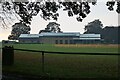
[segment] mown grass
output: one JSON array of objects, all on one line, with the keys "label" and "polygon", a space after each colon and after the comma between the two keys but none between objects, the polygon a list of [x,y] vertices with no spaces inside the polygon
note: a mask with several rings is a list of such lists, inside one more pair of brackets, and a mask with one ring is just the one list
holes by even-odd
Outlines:
[{"label": "mown grass", "polygon": [[[95,56],[91,55],[76,55],[70,54],[72,55],[64,54],[47,54],[46,52],[45,57],[45,73],[47,76],[61,78],[87,78],[113,78],[118,77],[118,56],[104,56],[100,55]],[[21,74],[34,75],[38,75],[36,76],[42,75],[42,68],[41,53],[24,52],[16,51],[15,54],[15,62],[13,66],[4,66],[3,69],[4,72],[9,72]]]},{"label": "mown grass", "polygon": [[50,45],[46,44],[16,44],[15,43],[14,48],[23,49],[37,50],[46,51],[52,51],[67,52],[83,52],[98,53],[118,53],[118,45],[99,45],[101,44],[95,45],[82,45],[84,44],[80,45],[56,45],[48,44]]},{"label": "mown grass", "polygon": [[[65,78],[117,78],[118,76],[118,57],[117,55],[113,56],[105,55],[85,55],[63,54],[59,54],[45,53],[45,74],[50,77]],[[14,53],[15,60],[14,65],[10,66],[4,66],[3,68],[3,72],[14,73],[30,75],[38,75],[38,76],[42,75],[42,68],[41,53],[28,52],[22,51],[15,51],[15,55]],[[43,50],[49,51],[72,52],[103,52],[110,53],[108,52],[117,53],[118,51],[118,47],[114,45],[93,45],[81,45],[56,45],[38,44],[14,44],[14,48],[22,49]]]}]

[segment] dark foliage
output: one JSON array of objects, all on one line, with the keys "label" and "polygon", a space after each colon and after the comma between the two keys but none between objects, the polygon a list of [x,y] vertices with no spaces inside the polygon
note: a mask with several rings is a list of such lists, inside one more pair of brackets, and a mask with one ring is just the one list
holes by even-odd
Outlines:
[{"label": "dark foliage", "polygon": [[21,22],[19,23],[15,23],[12,27],[11,35],[8,36],[8,39],[13,40],[18,40],[18,39],[21,33],[22,34],[30,34],[30,29],[31,31],[30,27],[25,24],[26,23]]},{"label": "dark foliage", "polygon": [[100,34],[102,30],[103,25],[101,21],[98,19],[96,20],[95,20],[87,24],[84,29],[85,29],[85,34],[89,33],[87,34],[92,33]]},{"label": "dark foliage", "polygon": [[120,32],[120,26],[115,26],[117,27],[113,26],[107,26],[103,28],[103,26],[102,22],[98,20],[94,20],[93,22],[87,23],[89,24],[85,26],[85,30],[84,34],[101,34],[101,37],[104,41],[104,43],[109,44],[120,44],[119,38]]},{"label": "dark foliage", "polygon": [[118,2],[117,3],[117,7],[116,12],[120,14],[120,1]]},{"label": "dark foliage", "polygon": [[[12,2],[13,4],[13,8],[11,6],[9,2],[5,2],[1,5],[4,7],[2,7],[4,11],[10,10],[9,11],[12,9],[15,9],[13,10],[20,16],[22,21],[27,24],[30,24],[31,22],[32,17],[37,15],[40,11],[40,16],[45,20],[51,20],[49,19],[57,20],[59,16],[59,13],[56,12],[60,9],[63,9],[63,11],[67,11],[68,12],[68,16],[70,17],[75,15],[79,16],[75,19],[78,19],[76,20],[82,22],[82,18],[83,19],[90,13],[90,9],[89,2],[64,2],[65,1],[61,2],[47,2],[49,1],[41,2],[31,2],[27,1],[29,2]],[[93,5],[97,4],[95,3],[97,2],[92,2]]]},{"label": "dark foliage", "polygon": [[109,1],[105,4],[110,7],[107,8],[111,11],[114,10],[113,6],[115,5],[115,1]]},{"label": "dark foliage", "polygon": [[[90,2],[82,2],[78,1],[74,2],[70,1],[68,2],[62,1],[64,2],[50,2],[46,1],[38,2],[28,2],[30,1],[24,2],[12,2],[14,7],[12,8],[11,4],[10,3],[6,1],[6,3],[5,1],[2,5],[3,10],[6,11],[8,10],[9,11],[12,9],[14,9],[16,13],[20,16],[22,21],[27,24],[30,24],[31,22],[32,17],[37,15],[40,11],[41,12],[40,15],[44,20],[51,20],[49,19],[57,20],[59,16],[59,13],[57,13],[58,10],[62,8],[64,10],[62,11],[66,11],[68,12],[68,16],[71,17],[75,15],[77,15],[76,19],[78,20],[76,21],[82,22],[82,21],[90,12]],[[117,2],[116,6],[117,4],[117,7],[116,12],[119,13],[120,13],[120,1],[108,1],[106,4],[107,5],[109,10],[112,11],[115,9],[112,7],[116,4],[114,3]],[[91,2],[93,6],[94,4],[95,6],[96,2]]]},{"label": "dark foliage", "polygon": [[105,26],[107,27],[103,28],[101,35],[102,35],[102,40],[103,38],[105,43],[114,44],[120,44],[119,38],[120,32],[120,26],[117,27],[113,26]]},{"label": "dark foliage", "polygon": [[[64,2],[49,2],[44,0],[41,2],[28,2],[30,1],[22,2],[23,1],[19,2],[12,2],[4,1],[2,4],[2,9],[4,12],[8,12],[9,11],[14,10],[16,14],[18,14],[20,17],[22,22],[26,25],[30,25],[33,17],[34,16],[38,15],[39,12],[40,14],[40,16],[45,20],[49,20],[53,19],[54,20],[58,20],[59,15],[58,11],[59,9],[63,9],[63,11],[67,11],[69,17],[74,17],[72,16],[76,15],[76,19],[78,22],[82,22],[84,18],[86,18],[89,13],[91,12],[90,9],[90,2],[79,2],[79,0],[75,2],[70,1],[68,2],[62,1]],[[112,11],[115,9],[113,8],[116,3],[117,7],[116,12],[119,13],[120,13],[120,1],[116,0],[118,1],[108,1],[106,4],[107,7],[108,5],[108,10]],[[84,33],[99,33],[101,32],[101,27],[99,26],[100,27],[95,27],[91,28],[91,29],[90,31],[87,25],[85,29],[86,30],[88,30]],[[15,37],[16,35],[17,34],[13,34],[14,32],[14,28],[11,33],[13,33],[9,36],[9,39],[17,39],[18,35],[17,37]],[[46,29],[42,31],[45,32],[49,32],[49,30],[47,27]],[[96,2],[91,2],[92,5],[96,5]],[[60,30],[58,27],[58,31]],[[53,31],[55,30],[54,28]],[[1,1],[0,3],[1,5]],[[14,37],[16,38],[12,38]],[[96,29],[96,32],[95,31]]]},{"label": "dark foliage", "polygon": [[46,27],[44,30],[40,30],[39,34],[44,32],[48,32],[61,33],[62,32],[60,28],[58,27],[61,25],[55,22],[50,22]]}]

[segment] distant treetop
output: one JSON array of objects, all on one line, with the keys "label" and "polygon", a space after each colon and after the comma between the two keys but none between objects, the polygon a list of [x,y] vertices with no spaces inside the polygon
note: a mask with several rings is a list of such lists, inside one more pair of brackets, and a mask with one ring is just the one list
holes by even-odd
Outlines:
[{"label": "distant treetop", "polygon": [[55,22],[49,22],[49,23],[44,30],[40,30],[39,33],[39,34],[44,32],[48,32],[61,33],[62,32],[59,26],[61,25]]}]

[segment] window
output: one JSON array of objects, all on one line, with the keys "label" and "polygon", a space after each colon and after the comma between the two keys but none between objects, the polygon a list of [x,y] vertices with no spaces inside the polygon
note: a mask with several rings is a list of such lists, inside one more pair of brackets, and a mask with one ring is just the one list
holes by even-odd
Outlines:
[{"label": "window", "polygon": [[70,40],[70,44],[73,44],[73,40]]},{"label": "window", "polygon": [[55,44],[58,44],[58,40],[55,40]]},{"label": "window", "polygon": [[29,42],[33,43],[35,41],[32,40]]},{"label": "window", "polygon": [[65,40],[65,44],[68,44],[68,40]]},{"label": "window", "polygon": [[24,42],[24,40],[21,40],[21,42]]},{"label": "window", "polygon": [[60,40],[60,44],[63,44],[63,40]]},{"label": "window", "polygon": [[8,41],[3,42],[6,43],[8,43]]}]

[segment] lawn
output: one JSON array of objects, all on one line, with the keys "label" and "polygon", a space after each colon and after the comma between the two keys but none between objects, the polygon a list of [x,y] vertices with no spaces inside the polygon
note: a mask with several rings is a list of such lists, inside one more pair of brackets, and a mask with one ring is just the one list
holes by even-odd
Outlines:
[{"label": "lawn", "polygon": [[94,44],[95,45],[88,44],[90,45],[86,45],[80,44],[82,45],[78,44],[70,45],[69,44],[67,45],[62,44],[62,45],[57,44],[59,45],[55,45],[49,44],[50,45],[46,44],[16,44],[15,43],[14,48],[21,49],[37,50],[44,51],[51,51],[66,52],[82,52],[93,53],[97,53],[95,52],[100,53],[118,53],[118,45],[110,45],[100,44],[102,45],[98,44],[96,45]]},{"label": "lawn", "polygon": [[[45,75],[50,76],[48,77],[67,78],[114,78],[118,77],[118,57],[117,55],[113,56],[115,55],[86,55],[62,54],[57,54],[45,53]],[[42,75],[42,68],[41,53],[28,52],[22,51],[15,51],[14,57],[15,59],[14,65],[10,66],[4,66],[3,68],[3,72],[20,74],[33,75],[38,75],[36,76]],[[38,44],[14,44],[14,48],[36,50],[54,51],[73,52],[103,52],[110,53],[108,52],[117,53],[118,51],[118,46],[114,45],[56,45]]]}]

